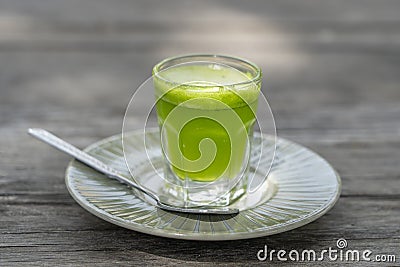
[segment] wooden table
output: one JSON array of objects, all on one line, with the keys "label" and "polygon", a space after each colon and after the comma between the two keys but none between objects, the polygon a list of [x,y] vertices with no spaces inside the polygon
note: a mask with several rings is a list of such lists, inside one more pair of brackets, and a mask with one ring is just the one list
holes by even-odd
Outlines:
[{"label": "wooden table", "polygon": [[[0,0],[0,266],[46,265],[97,266],[130,265],[179,265],[184,266],[217,264],[226,265],[251,265],[259,262],[255,254],[266,245],[271,249],[299,250],[335,247],[337,238],[345,238],[350,249],[370,249],[374,254],[395,254],[396,262],[388,265],[400,265],[400,2],[392,0],[348,0],[326,1],[315,0],[251,1],[155,1]],[[319,220],[289,232],[262,238],[229,242],[192,242],[160,238],[128,230],[106,222],[85,211],[69,196],[64,183],[64,172],[70,158],[31,138],[26,133],[27,127],[42,127],[50,130],[81,147],[121,131],[122,117],[133,89],[149,76],[153,65],[165,57],[192,52],[202,52],[232,54],[250,59],[262,67],[264,75],[264,91],[268,97],[275,115],[279,135],[303,144],[325,157],[340,173],[343,183],[342,195],[335,207]],[[343,266],[344,262],[325,262],[319,264]],[[260,264],[285,264],[276,260]],[[388,266],[381,262],[367,265]],[[365,261],[353,265],[366,266]]]}]

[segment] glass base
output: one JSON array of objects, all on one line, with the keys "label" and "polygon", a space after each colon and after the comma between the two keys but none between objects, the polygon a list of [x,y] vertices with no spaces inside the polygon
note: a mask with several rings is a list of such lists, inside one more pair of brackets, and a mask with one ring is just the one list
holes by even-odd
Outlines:
[{"label": "glass base", "polygon": [[186,207],[205,206],[226,206],[230,205],[246,193],[247,185],[247,171],[243,172],[242,177],[230,178],[222,177],[213,182],[204,182],[194,181],[190,179],[179,179],[168,166],[164,166],[165,182],[165,193],[172,196],[176,199],[180,199],[183,201],[182,205]]}]

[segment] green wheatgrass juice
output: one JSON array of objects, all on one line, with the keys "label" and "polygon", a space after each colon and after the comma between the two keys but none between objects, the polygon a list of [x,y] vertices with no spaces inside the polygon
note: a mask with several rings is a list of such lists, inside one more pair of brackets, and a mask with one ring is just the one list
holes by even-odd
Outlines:
[{"label": "green wheatgrass juice", "polygon": [[[205,169],[197,168],[196,164],[190,166],[193,169],[173,166],[171,168],[175,175],[182,179],[188,178],[194,181],[203,182],[211,182],[223,176],[234,178],[243,171],[243,166],[247,165],[246,159],[249,148],[247,140],[238,131],[246,131],[246,135],[252,136],[252,129],[256,119],[255,116],[260,88],[260,83],[248,82],[253,78],[250,73],[244,73],[235,69],[216,64],[204,63],[174,66],[154,75],[154,82],[157,100],[156,107],[160,127],[164,126],[165,134],[164,138],[166,145],[163,149],[172,163],[182,163],[182,156],[193,161],[202,156],[199,145],[203,139],[210,138],[215,144],[216,151],[214,159]],[[219,122],[218,118],[225,118],[233,132],[229,133]],[[180,132],[177,126],[181,121],[184,125]],[[233,115],[240,119],[233,120],[229,119]],[[171,112],[171,117],[166,121],[167,117]],[[218,100],[224,104],[219,105]],[[193,119],[187,120],[188,116]]]}]

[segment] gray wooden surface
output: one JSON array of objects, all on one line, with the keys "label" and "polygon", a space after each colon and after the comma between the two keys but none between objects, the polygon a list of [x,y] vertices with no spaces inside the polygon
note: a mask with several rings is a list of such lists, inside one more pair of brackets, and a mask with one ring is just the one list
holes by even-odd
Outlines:
[{"label": "gray wooden surface", "polygon": [[[374,266],[400,265],[400,0],[372,0],[194,1],[25,0],[0,0],[0,266],[46,265],[97,266],[126,265],[180,265],[187,266],[216,264],[227,265],[247,265],[259,263],[255,254],[266,245],[272,249],[322,249],[335,246],[337,238],[346,238],[351,249],[371,249],[374,254],[396,254],[397,263],[352,263],[361,266]],[[248,58],[262,67],[264,75],[264,90],[275,113],[279,135],[291,139],[309,147],[326,158],[340,173],[343,183],[343,192],[336,206],[322,218],[301,228],[273,236],[240,241],[207,243],[165,239],[127,230],[101,220],[82,209],[69,195],[64,184],[64,173],[69,157],[27,136],[27,127],[42,127],[55,132],[78,146],[84,147],[100,139],[120,132],[123,113],[133,89],[148,77],[152,66],[165,57],[192,52],[226,53]],[[319,264],[343,266],[344,262],[325,262]],[[285,263],[276,261],[260,263],[278,265]],[[313,262],[296,264],[313,266]]]}]

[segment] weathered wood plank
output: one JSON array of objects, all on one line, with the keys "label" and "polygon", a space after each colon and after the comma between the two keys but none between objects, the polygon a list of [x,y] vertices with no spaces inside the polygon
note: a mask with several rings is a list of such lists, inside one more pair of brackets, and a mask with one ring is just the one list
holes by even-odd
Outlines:
[{"label": "weathered wood plank", "polygon": [[[398,166],[400,155],[400,142],[394,139],[399,135],[393,134],[391,142],[385,135],[379,142],[373,134],[371,137],[367,135],[358,139],[353,137],[346,140],[343,136],[335,131],[313,131],[303,130],[293,134],[291,130],[286,130],[287,136],[307,146],[323,156],[336,168],[342,177],[344,182],[343,193],[345,195],[399,195],[400,189],[399,185],[400,173]],[[70,158],[63,154],[33,139],[25,133],[28,125],[13,132],[9,136],[3,133],[3,140],[0,140],[0,152],[3,158],[0,167],[1,183],[0,194],[7,196],[14,194],[30,194],[37,195],[41,193],[52,194],[66,194],[64,183],[64,171]],[[59,135],[82,147],[86,146],[97,139],[90,135],[97,131],[97,136],[101,137],[98,130],[102,130],[101,121],[93,120],[98,122],[99,127],[80,128],[80,132],[68,130],[61,132],[54,128]],[[12,148],[5,149],[9,143],[15,144]],[[22,155],[18,150],[26,150]],[[111,129],[103,130],[103,134]],[[364,184],[361,188],[358,183]]]},{"label": "weathered wood plank", "polygon": [[[302,53],[283,56],[279,55],[249,56],[264,70],[264,90],[278,116],[299,114],[303,117],[312,118],[323,114],[328,117],[332,111],[342,113],[335,119],[344,122],[363,115],[374,116],[369,123],[377,124],[392,119],[394,125],[400,124],[397,116],[400,93],[398,89],[400,61],[392,57],[368,55],[353,55],[333,54],[311,55]],[[80,108],[83,112],[89,112],[93,108],[110,112],[123,112],[134,89],[150,75],[152,66],[169,54],[160,53],[147,56],[136,53],[120,54],[88,54],[76,52],[66,53],[40,53],[0,53],[0,62],[8,62],[1,67],[2,84],[0,103],[15,106],[15,108],[29,108],[33,110],[45,100],[48,107]],[[10,118],[17,110],[9,110]],[[154,96],[149,91],[149,100]],[[175,54],[180,52],[176,47]]]},{"label": "weathered wood plank", "polygon": [[[397,249],[400,244],[400,230],[397,225],[399,218],[399,199],[383,200],[385,199],[351,198],[346,197],[339,200],[337,206],[322,218],[306,226],[284,233],[268,237],[246,240],[214,243],[174,240],[150,236],[121,228],[107,223],[89,214],[75,204],[59,207],[51,205],[34,205],[30,206],[18,205],[6,206],[6,213],[17,219],[14,223],[9,223],[5,230],[3,220],[0,239],[1,249],[4,253],[3,260],[11,263],[18,254],[18,261],[28,261],[36,259],[31,254],[43,255],[45,258],[56,259],[55,253],[61,259],[74,261],[74,254],[81,251],[92,253],[97,251],[110,252],[124,251],[133,256],[142,254],[150,259],[159,258],[166,262],[170,259],[180,260],[186,262],[195,259],[200,262],[207,262],[211,260],[217,262],[257,262],[256,253],[266,245],[273,249],[322,249],[330,246],[335,247],[336,238],[346,238],[349,243],[349,248],[362,250],[368,248],[377,253],[396,253]],[[112,257],[104,261],[111,263],[116,259]],[[367,215],[364,210],[370,211]]]},{"label": "weathered wood plank", "polygon": [[118,21],[141,21],[158,20],[177,21],[176,17],[171,14],[180,14],[180,16],[191,20],[200,23],[205,21],[204,16],[193,16],[193,11],[209,16],[206,18],[221,20],[226,16],[234,14],[234,18],[257,16],[294,20],[319,20],[364,21],[399,20],[397,9],[400,4],[395,0],[383,0],[379,1],[369,0],[338,0],[333,3],[320,0],[284,0],[279,2],[258,0],[247,3],[238,0],[232,1],[221,0],[217,1],[208,0],[200,2],[193,0],[183,2],[179,1],[171,1],[153,0],[144,2],[119,0],[112,3],[105,0],[87,0],[83,2],[66,0],[58,1],[38,0],[34,1],[18,0],[1,0],[2,15],[20,15],[39,20],[46,19],[53,21],[70,21],[91,22],[95,23],[103,21],[109,22]]},{"label": "weathered wood plank", "polygon": [[[378,4],[374,1],[348,1],[344,6],[327,4],[322,1],[303,1],[299,3],[290,0],[286,4],[260,1],[253,1],[251,5],[237,2],[233,5],[224,1],[214,1],[207,4],[191,1],[183,4],[178,1],[171,1],[167,4],[161,1],[152,1],[146,4],[120,2],[115,4],[88,1],[77,11],[72,1],[58,1],[54,3],[46,1],[37,1],[33,4],[25,1],[2,1],[3,11],[0,16],[3,25],[0,29],[0,51],[73,51],[119,53],[138,51],[150,53],[161,50],[169,54],[177,54],[171,47],[178,46],[182,52],[203,50],[205,46],[211,51],[232,53],[256,51],[257,56],[265,51],[291,53],[301,50],[311,53],[339,52],[349,54],[363,53],[388,54],[397,54],[399,42],[399,21],[396,10],[399,5],[397,1],[385,1]],[[191,15],[194,9],[199,13],[207,14],[207,20]],[[181,14],[179,20],[169,14],[177,11]]]}]

